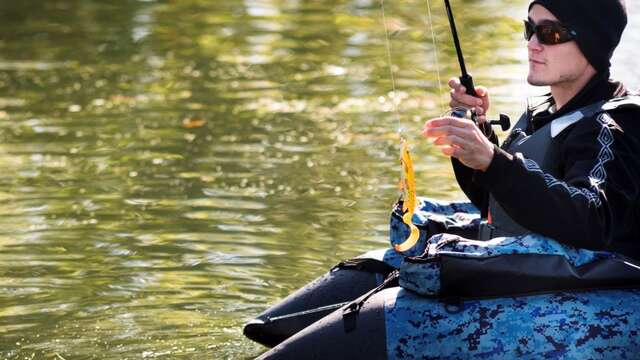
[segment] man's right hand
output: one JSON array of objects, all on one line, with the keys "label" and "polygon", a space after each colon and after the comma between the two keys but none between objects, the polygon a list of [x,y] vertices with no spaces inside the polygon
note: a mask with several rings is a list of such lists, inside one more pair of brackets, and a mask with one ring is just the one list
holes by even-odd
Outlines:
[{"label": "man's right hand", "polygon": [[486,115],[488,111],[490,103],[487,90],[485,87],[481,86],[476,87],[475,90],[479,97],[476,97],[466,94],[466,89],[460,82],[458,78],[451,78],[448,83],[449,87],[451,88],[450,95],[451,99],[450,104],[451,108],[462,107],[469,109],[473,109],[476,111],[478,123],[482,123],[486,121]]}]

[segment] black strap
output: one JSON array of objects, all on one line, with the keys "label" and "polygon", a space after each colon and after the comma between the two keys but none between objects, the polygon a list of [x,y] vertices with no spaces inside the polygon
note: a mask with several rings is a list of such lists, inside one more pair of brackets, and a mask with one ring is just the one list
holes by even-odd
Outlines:
[{"label": "black strap", "polygon": [[338,303],[322,306],[312,309],[304,310],[292,313],[271,317],[267,317],[264,323],[267,324],[282,320],[298,317],[315,314],[326,312],[330,312],[338,309],[350,303],[349,301],[345,302]]},{"label": "black strap", "polygon": [[343,317],[344,331],[347,333],[353,331],[356,327],[356,321],[360,310],[366,301],[372,296],[382,290],[391,287],[398,286],[399,282],[399,270],[395,270],[389,274],[382,284],[352,302],[343,309]]}]

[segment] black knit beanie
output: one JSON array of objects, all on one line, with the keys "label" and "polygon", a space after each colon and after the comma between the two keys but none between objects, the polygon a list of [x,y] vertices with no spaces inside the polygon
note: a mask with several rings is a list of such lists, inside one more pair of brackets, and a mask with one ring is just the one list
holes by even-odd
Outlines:
[{"label": "black knit beanie", "polygon": [[623,31],[627,23],[627,18],[624,0],[534,0],[529,7],[529,11],[534,4],[539,4],[549,11],[564,25],[576,32],[576,43],[590,64],[600,73],[609,71],[611,57],[620,40]]}]

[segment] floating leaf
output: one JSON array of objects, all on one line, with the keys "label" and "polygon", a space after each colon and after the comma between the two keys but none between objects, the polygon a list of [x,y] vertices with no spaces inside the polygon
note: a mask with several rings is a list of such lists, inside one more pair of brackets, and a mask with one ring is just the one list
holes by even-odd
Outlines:
[{"label": "floating leaf", "polygon": [[194,119],[190,118],[184,118],[182,122],[182,126],[187,129],[198,128],[202,127],[206,124],[206,120],[197,118]]}]

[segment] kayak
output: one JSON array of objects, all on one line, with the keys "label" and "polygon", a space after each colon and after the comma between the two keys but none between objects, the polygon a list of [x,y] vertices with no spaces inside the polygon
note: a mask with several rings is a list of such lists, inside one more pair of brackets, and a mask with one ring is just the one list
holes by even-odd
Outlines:
[{"label": "kayak", "polygon": [[455,311],[438,301],[421,297],[399,287],[395,287],[378,292],[366,302],[360,313],[355,330],[345,333],[342,310],[338,310],[311,325],[264,354],[258,359],[415,359],[448,358],[509,359],[518,358],[635,359],[640,351],[640,337],[638,331],[640,324],[640,290],[612,290],[577,293],[560,292],[553,294],[468,301]]},{"label": "kayak", "polygon": [[[368,286],[374,287],[381,284],[383,276],[371,271],[346,268],[333,270],[289,296],[282,302],[263,313],[245,327],[245,335],[273,348],[258,359],[361,359],[476,358],[490,359],[527,358],[598,358],[635,359],[640,350],[640,289],[634,289],[579,292],[559,292],[538,295],[470,300],[455,304],[439,299],[426,298],[396,286],[374,293],[365,300],[351,329],[347,329],[344,299],[360,297]],[[390,248],[366,253],[360,257],[379,260],[393,267],[398,267],[402,257]],[[361,281],[361,284],[351,283],[351,287],[345,285],[351,281]],[[344,286],[332,288],[332,284]]]},{"label": "kayak", "polygon": [[[412,220],[420,229],[420,239],[410,251],[397,252],[393,246],[407,238],[409,231],[396,210],[392,213],[390,239],[393,247],[371,251],[337,265],[326,273],[263,312],[245,325],[244,336],[271,348],[258,359],[411,359],[456,358],[506,359],[519,358],[594,358],[635,359],[640,352],[640,266],[637,262],[606,253],[568,247],[535,234],[478,241],[464,239],[477,228],[479,212],[467,203],[451,203],[422,199]],[[545,287],[549,283],[562,286]],[[453,289],[462,293],[447,293]]]}]

